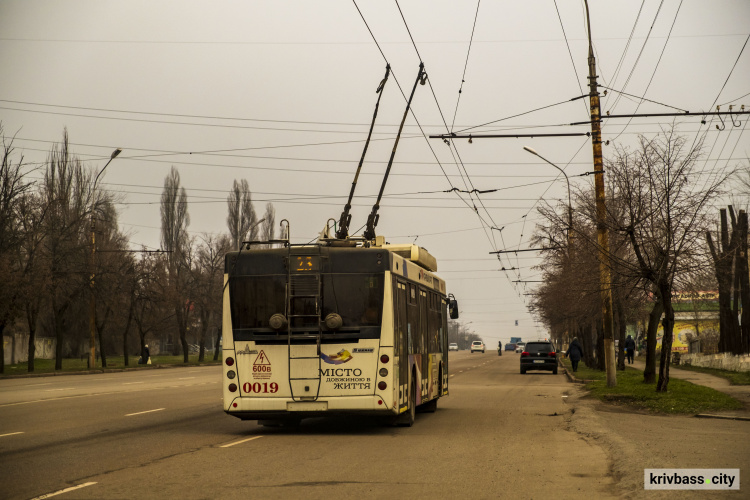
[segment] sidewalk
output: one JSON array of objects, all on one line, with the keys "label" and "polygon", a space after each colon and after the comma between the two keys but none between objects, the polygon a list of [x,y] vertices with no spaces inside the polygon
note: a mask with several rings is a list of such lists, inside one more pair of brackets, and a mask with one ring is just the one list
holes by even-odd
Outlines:
[{"label": "sidewalk", "polygon": [[[750,385],[731,385],[729,381],[723,378],[703,373],[686,370],[681,369],[675,365],[671,365],[669,371],[669,377],[688,381],[694,384],[708,387],[727,394],[742,402],[745,406],[745,411],[750,411]],[[645,356],[635,357],[634,364],[625,366],[643,371],[645,368]],[[657,361],[656,370],[656,376],[658,379],[659,366]]]}]

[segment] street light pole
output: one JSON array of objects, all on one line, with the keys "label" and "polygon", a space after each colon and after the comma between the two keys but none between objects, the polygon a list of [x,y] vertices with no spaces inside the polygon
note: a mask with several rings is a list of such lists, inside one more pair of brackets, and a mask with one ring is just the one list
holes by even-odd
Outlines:
[{"label": "street light pole", "polygon": [[91,369],[95,368],[96,364],[96,309],[95,286],[95,257],[96,251],[95,228],[96,219],[95,214],[95,208],[96,185],[100,176],[111,162],[115,158],[123,151],[118,148],[113,151],[109,159],[105,165],[99,172],[95,178],[92,188],[91,222],[90,224],[92,249],[91,258],[90,292],[90,344],[89,367]]},{"label": "street light pole", "polygon": [[523,149],[532,154],[540,158],[546,162],[560,171],[565,177],[567,185],[568,195],[568,253],[570,254],[572,239],[573,226],[572,209],[571,195],[569,178],[566,172],[562,168],[555,164],[551,162],[539,154],[533,149],[529,147],[525,146]]}]

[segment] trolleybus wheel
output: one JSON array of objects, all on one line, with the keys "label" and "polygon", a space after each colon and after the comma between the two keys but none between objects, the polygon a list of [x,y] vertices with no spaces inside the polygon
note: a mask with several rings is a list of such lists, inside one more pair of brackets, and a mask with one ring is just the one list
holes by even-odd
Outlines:
[{"label": "trolleybus wheel", "polygon": [[400,426],[411,427],[415,421],[416,407],[416,374],[413,374],[409,392],[409,398],[407,411],[397,417],[396,424]]},{"label": "trolleybus wheel", "polygon": [[437,409],[438,400],[442,394],[442,367],[440,367],[439,372],[438,383],[437,396],[432,400],[420,406],[420,411],[428,413],[434,413]]}]

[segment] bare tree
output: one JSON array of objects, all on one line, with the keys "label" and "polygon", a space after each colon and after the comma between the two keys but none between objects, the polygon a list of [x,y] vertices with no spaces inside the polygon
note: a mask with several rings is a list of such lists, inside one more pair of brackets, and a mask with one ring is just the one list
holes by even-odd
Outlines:
[{"label": "bare tree", "polygon": [[20,278],[23,274],[23,266],[18,266],[16,249],[20,247],[20,243],[23,238],[22,226],[19,222],[24,216],[23,212],[19,211],[20,201],[26,194],[30,188],[30,184],[24,180],[23,167],[24,163],[23,156],[17,157],[14,154],[13,138],[7,139],[3,132],[2,122],[0,125],[0,135],[2,139],[2,155],[0,167],[0,279],[4,283],[0,290],[0,373],[4,373],[4,350],[3,333],[6,327],[19,313],[19,300],[20,296],[18,287],[22,282]]},{"label": "bare tree", "polygon": [[[275,239],[275,210],[272,203],[268,202],[266,205],[266,210],[263,219],[261,231],[261,235],[264,240],[269,241]],[[268,245],[270,248],[271,244]]]},{"label": "bare tree", "polygon": [[[657,299],[664,311],[664,329],[657,391],[664,392],[668,386],[674,323],[674,309],[672,303],[672,293],[677,282],[702,261],[695,258],[705,251],[701,243],[702,228],[706,227],[706,208],[720,193],[720,188],[730,175],[723,170],[699,171],[697,167],[701,149],[701,143],[688,148],[685,139],[674,134],[674,130],[667,130],[651,140],[641,136],[639,149],[633,152],[618,148],[607,166],[607,172],[625,209],[624,217],[615,229],[627,235],[638,265],[632,265],[630,260],[620,260],[623,269],[633,272],[652,286]],[[654,361],[647,358],[647,364]]]},{"label": "bare tree", "polygon": [[191,284],[190,261],[192,257],[191,250],[191,244],[187,231],[190,221],[187,204],[187,195],[184,187],[180,187],[180,177],[177,168],[173,167],[165,179],[163,192],[161,198],[161,235],[162,249],[167,252],[167,270],[168,278],[167,289],[176,320],[185,363],[189,361],[189,347],[186,338],[191,308],[190,288]]},{"label": "bare tree", "polygon": [[[720,317],[719,352],[730,352],[740,354],[748,352],[748,334],[750,330],[750,286],[747,266],[748,246],[747,236],[748,214],[742,209],[737,215],[731,205],[728,210],[731,217],[731,233],[729,229],[726,209],[720,209],[720,227],[718,240],[715,245],[710,230],[705,233],[711,254],[719,291],[719,311]],[[742,316],[741,321],[737,321],[741,312]]]},{"label": "bare tree", "polygon": [[227,223],[230,233],[232,248],[239,250],[242,241],[257,239],[258,231],[256,224],[257,220],[257,216],[253,206],[247,180],[244,179],[240,182],[234,180],[233,186],[227,199],[228,210]]},{"label": "bare tree", "polygon": [[195,302],[200,319],[199,362],[203,361],[205,356],[205,342],[210,327],[217,326],[221,319],[221,298],[224,257],[230,246],[230,239],[224,236],[218,238],[205,234],[202,238],[202,243],[198,245],[196,264],[194,268],[195,275],[194,279],[201,293],[197,294]]},{"label": "bare tree", "polygon": [[[49,278],[48,296],[52,318],[51,326],[56,339],[55,370],[61,370],[64,353],[64,343],[69,331],[80,332],[82,329],[71,329],[71,322],[80,320],[80,315],[72,312],[77,301],[81,301],[89,287],[87,268],[88,255],[86,251],[88,247],[86,218],[90,204],[90,189],[91,179],[79,158],[70,152],[67,130],[64,130],[62,142],[53,146],[48,157],[42,188],[42,203],[48,207],[44,223],[45,237],[43,247],[43,258]],[[75,339],[67,339],[78,341],[79,349],[84,336],[80,335]]]}]

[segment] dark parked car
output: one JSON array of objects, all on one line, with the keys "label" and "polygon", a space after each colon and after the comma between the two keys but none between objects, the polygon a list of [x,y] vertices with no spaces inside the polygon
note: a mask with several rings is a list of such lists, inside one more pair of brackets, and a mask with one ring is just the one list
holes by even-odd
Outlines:
[{"label": "dark parked car", "polygon": [[516,345],[515,343],[509,343],[505,344],[505,351],[515,351]]},{"label": "dark parked car", "polygon": [[520,358],[520,373],[525,374],[527,370],[542,370],[551,371],[556,375],[558,371],[557,357],[554,345],[549,341],[533,341],[526,344]]}]

